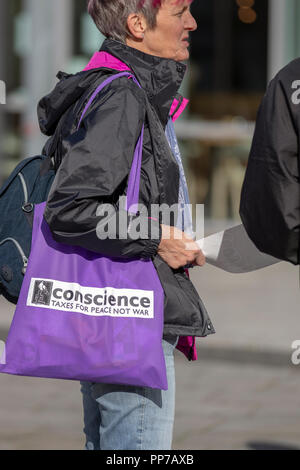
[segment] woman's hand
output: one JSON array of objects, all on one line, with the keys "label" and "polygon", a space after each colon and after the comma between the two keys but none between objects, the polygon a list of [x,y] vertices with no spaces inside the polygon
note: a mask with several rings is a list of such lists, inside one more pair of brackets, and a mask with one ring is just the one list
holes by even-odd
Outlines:
[{"label": "woman's hand", "polygon": [[189,237],[183,232],[177,228],[168,226],[161,224],[162,234],[161,242],[158,248],[158,253],[160,256],[171,268],[176,269],[191,264],[199,266],[203,266],[206,261],[204,255],[194,240]]}]

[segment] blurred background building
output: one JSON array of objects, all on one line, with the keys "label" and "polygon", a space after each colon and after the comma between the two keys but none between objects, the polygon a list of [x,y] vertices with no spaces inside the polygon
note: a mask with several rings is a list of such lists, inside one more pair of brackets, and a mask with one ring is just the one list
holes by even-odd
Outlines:
[{"label": "blurred background building", "polygon": [[[192,5],[192,11],[198,23],[198,30],[192,35],[191,58],[182,91],[191,101],[189,108],[177,124],[177,131],[181,140],[190,187],[192,202],[206,204],[206,215],[216,219],[238,219],[239,198],[258,106],[269,81],[279,69],[300,54],[300,34],[297,24],[300,19],[300,6],[298,0],[195,0]],[[5,178],[21,158],[40,153],[45,140],[39,131],[36,110],[39,99],[53,88],[56,82],[56,75],[59,69],[73,74],[83,69],[93,52],[99,49],[103,39],[86,12],[86,0],[0,0],[0,79],[6,83],[7,89],[6,105],[0,105],[0,181]]]}]

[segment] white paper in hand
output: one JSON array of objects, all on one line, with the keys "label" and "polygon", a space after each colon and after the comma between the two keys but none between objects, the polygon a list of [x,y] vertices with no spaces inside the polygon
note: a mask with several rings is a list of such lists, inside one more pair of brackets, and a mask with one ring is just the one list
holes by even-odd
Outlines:
[{"label": "white paper in hand", "polygon": [[197,243],[204,254],[208,263],[230,273],[246,273],[261,269],[277,263],[281,261],[269,255],[264,254],[258,250],[248,236],[243,225],[239,225],[197,241]]}]

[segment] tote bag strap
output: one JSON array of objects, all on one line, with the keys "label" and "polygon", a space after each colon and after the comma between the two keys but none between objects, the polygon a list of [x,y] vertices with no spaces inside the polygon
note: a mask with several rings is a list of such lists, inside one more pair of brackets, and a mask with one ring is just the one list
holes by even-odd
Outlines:
[{"label": "tote bag strap", "polygon": [[100,84],[93,93],[90,98],[85,107],[83,111],[77,127],[77,131],[78,130],[85,115],[94,100],[97,96],[107,85],[115,80],[124,76],[128,76],[128,78],[132,78],[135,83],[141,88],[141,87],[139,83],[132,73],[128,72],[122,72],[111,76]]},{"label": "tote bag strap", "polygon": [[126,210],[135,215],[138,211],[139,196],[140,186],[140,181],[142,158],[143,143],[144,131],[144,123],[142,127],[141,133],[136,146],[132,165],[131,170],[129,175],[127,193],[127,205]]},{"label": "tote bag strap", "polygon": [[[136,214],[137,212],[137,207],[139,200],[140,178],[142,158],[143,141],[144,131],[144,124],[143,124],[140,136],[137,143],[134,154],[131,170],[129,175],[127,193],[127,204],[126,208],[127,212],[130,208],[131,213]],[[92,94],[83,111],[78,124],[77,129],[78,130],[85,115],[94,100],[97,96],[108,84],[121,77],[128,76],[128,78],[132,78],[135,83],[141,88],[141,86],[136,78],[132,73],[128,72],[121,72],[110,77],[101,83]]]}]

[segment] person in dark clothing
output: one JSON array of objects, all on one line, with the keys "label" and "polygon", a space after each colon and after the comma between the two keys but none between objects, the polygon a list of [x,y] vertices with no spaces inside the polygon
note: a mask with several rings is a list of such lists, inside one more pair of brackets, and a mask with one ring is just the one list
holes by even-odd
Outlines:
[{"label": "person in dark clothing", "polygon": [[[168,391],[160,391],[147,388],[104,384],[82,383],[86,444],[87,449],[124,450],[171,449],[175,402],[174,347],[178,347],[191,361],[196,359],[195,336],[203,337],[215,332],[203,304],[185,270],[186,265],[204,266],[205,258],[195,241],[186,233],[179,217],[166,224],[161,213],[157,219],[146,215],[149,237],[130,238],[131,220],[126,228],[129,237],[102,238],[102,218],[98,214],[99,207],[107,203],[115,205],[112,217],[120,221],[122,210],[118,203],[119,197],[126,194],[126,186],[135,146],[143,124],[145,124],[140,193],[140,203],[148,209],[149,216],[152,205],[171,205],[185,202],[187,190],[173,123],[187,103],[178,93],[186,68],[183,62],[188,59],[189,34],[198,27],[190,11],[190,0],[89,0],[88,10],[100,31],[107,37],[99,52],[95,53],[85,70],[75,75],[58,74],[60,81],[53,92],[41,100],[39,107],[39,121],[41,129],[46,135],[53,136],[56,127],[61,125],[61,139],[54,156],[57,173],[47,202],[45,217],[56,241],[80,246],[106,256],[152,259],[165,292],[163,347],[167,366]],[[123,77],[113,82],[94,100],[81,123],[79,119],[82,111],[97,86],[110,76],[124,70],[130,70],[141,85],[141,90],[134,81]],[[44,150],[51,148],[52,136]]]},{"label": "person in dark clothing", "polygon": [[260,106],[257,118],[256,127],[241,195],[240,213],[242,221],[249,236],[259,250],[281,260],[287,261],[295,265],[299,264],[300,201],[299,166],[300,92],[300,59],[296,59],[283,68],[270,83]]}]

